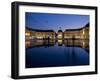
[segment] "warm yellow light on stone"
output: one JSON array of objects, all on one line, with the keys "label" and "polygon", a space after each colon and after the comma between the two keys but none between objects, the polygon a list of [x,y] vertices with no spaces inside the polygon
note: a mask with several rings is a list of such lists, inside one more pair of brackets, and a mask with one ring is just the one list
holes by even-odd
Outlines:
[{"label": "warm yellow light on stone", "polygon": [[62,37],[62,34],[59,34],[58,37]]},{"label": "warm yellow light on stone", "polygon": [[39,36],[36,38],[41,39],[44,37]]},{"label": "warm yellow light on stone", "polygon": [[62,40],[58,40],[59,43],[62,43]]},{"label": "warm yellow light on stone", "polygon": [[30,33],[25,33],[26,36],[30,36]]},{"label": "warm yellow light on stone", "polygon": [[83,30],[83,36],[85,34],[85,30]]},{"label": "warm yellow light on stone", "polygon": [[85,48],[85,42],[83,41],[82,47]]}]

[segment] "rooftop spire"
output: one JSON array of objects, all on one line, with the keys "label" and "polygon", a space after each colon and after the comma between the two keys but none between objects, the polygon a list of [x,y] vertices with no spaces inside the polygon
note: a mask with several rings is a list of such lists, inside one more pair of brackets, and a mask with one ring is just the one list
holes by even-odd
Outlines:
[{"label": "rooftop spire", "polygon": [[60,26],[58,32],[62,32],[62,30]]},{"label": "rooftop spire", "polygon": [[59,27],[59,30],[61,30],[61,27]]}]

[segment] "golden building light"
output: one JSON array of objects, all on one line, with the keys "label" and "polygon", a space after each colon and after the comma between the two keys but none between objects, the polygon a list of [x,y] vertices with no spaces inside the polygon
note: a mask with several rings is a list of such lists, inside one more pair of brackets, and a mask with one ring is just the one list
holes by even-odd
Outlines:
[{"label": "golden building light", "polygon": [[25,36],[30,36],[30,34],[31,33],[27,32],[26,31]]}]

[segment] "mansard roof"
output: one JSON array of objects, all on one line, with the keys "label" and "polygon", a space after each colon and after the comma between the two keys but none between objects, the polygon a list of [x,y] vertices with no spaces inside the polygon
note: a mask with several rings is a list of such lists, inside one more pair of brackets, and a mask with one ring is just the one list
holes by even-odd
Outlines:
[{"label": "mansard roof", "polygon": [[32,31],[41,32],[55,32],[52,30],[44,30],[38,29],[34,29],[27,27],[25,28]]},{"label": "mansard roof", "polygon": [[62,30],[58,30],[58,32],[62,32]]},{"label": "mansard roof", "polygon": [[83,29],[87,27],[89,27],[89,23],[86,24],[86,25],[81,28],[75,29],[67,29],[64,31],[78,31]]}]

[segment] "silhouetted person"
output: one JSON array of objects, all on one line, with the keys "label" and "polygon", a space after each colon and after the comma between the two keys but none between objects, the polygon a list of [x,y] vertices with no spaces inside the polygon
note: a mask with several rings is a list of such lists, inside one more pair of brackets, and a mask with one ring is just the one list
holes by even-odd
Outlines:
[{"label": "silhouetted person", "polygon": [[48,40],[50,40],[50,37],[48,37]]}]

